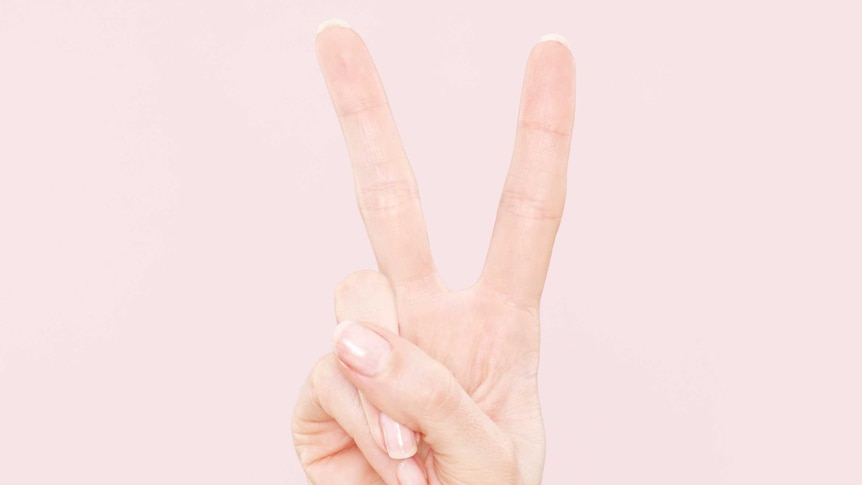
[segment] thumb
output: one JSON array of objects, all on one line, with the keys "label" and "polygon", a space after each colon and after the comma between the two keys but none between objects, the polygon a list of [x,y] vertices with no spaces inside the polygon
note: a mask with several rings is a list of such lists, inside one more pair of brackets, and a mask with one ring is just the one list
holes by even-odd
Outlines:
[{"label": "thumb", "polygon": [[[411,342],[393,333],[371,324],[343,320],[335,330],[335,351],[342,372],[368,400],[393,419],[421,434],[424,442],[431,449],[433,457],[425,462],[429,477],[435,476],[445,483],[481,483],[514,484],[519,482],[518,469],[513,442],[475,403],[448,369]],[[388,422],[381,421],[381,426],[388,426]]]}]

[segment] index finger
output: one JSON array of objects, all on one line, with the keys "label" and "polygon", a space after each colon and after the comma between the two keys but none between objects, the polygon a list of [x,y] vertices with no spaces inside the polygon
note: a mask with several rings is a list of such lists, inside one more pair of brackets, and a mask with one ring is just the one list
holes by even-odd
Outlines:
[{"label": "index finger", "polygon": [[406,287],[439,282],[432,258],[416,181],[397,129],[378,73],[365,43],[357,33],[342,22],[323,23],[315,41],[318,60],[342,129],[354,175],[357,202],[381,273],[390,278],[397,293]]}]

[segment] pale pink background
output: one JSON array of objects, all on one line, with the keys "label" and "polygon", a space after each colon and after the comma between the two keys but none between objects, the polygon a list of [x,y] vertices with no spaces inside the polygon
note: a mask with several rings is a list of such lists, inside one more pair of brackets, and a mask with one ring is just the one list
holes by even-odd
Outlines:
[{"label": "pale pink background", "polygon": [[355,204],[346,151],[313,52],[317,23],[342,16],[361,32],[376,59],[416,172],[438,267],[452,288],[468,287],[480,271],[512,145],[520,84],[528,51],[543,33],[559,32],[571,40],[578,67],[578,102],[566,216],[560,230],[544,298],[541,385],[548,435],[546,484],[862,484],[862,256],[862,141],[859,2],[681,1],[384,2],[0,0],[0,484],[305,484],[291,444],[289,416],[305,373],[329,347],[333,324],[332,291],[340,277],[375,264]]}]

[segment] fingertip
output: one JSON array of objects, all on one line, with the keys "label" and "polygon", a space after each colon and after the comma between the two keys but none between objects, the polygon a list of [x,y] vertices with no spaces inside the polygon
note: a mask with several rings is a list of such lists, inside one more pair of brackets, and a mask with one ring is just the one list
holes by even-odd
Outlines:
[{"label": "fingertip", "polygon": [[339,60],[344,50],[350,50],[354,49],[353,44],[358,34],[347,22],[341,19],[330,19],[323,22],[319,25],[315,38],[315,43],[318,56],[325,58],[331,58],[330,62]]},{"label": "fingertip", "polygon": [[351,325],[359,323],[353,320],[346,319],[339,322],[336,326],[333,332],[333,344],[337,344],[340,335],[344,330],[346,328]]},{"label": "fingertip", "polygon": [[374,330],[370,326],[351,320],[346,320],[337,325],[334,334],[334,352],[339,361],[354,373],[369,378],[374,378],[384,371],[389,364],[392,346],[386,337]]},{"label": "fingertip", "polygon": [[570,50],[571,48],[570,44],[567,38],[560,34],[554,33],[549,33],[544,35],[540,38],[540,42],[546,42],[550,41],[557,42],[561,44]]},{"label": "fingertip", "polygon": [[557,34],[549,34],[542,37],[542,41],[535,45],[528,58],[525,76],[525,94],[529,95],[526,101],[530,101],[536,96],[548,100],[559,109],[568,112],[574,102],[574,89],[576,73],[574,57],[567,40]]},{"label": "fingertip", "polygon": [[399,481],[399,485],[423,485],[427,483],[427,480],[423,471],[414,458],[410,458],[401,461],[398,466],[397,471],[397,477]]},{"label": "fingertip", "polygon": [[320,23],[317,29],[318,34],[330,27],[341,27],[345,28],[352,29],[352,28],[346,20],[339,18],[331,18]]},{"label": "fingertip", "polygon": [[528,63],[531,67],[539,69],[558,78],[573,78],[575,73],[575,63],[574,54],[572,50],[572,45],[567,38],[559,34],[554,33],[550,33],[541,37],[539,42],[535,44],[530,53]]},{"label": "fingertip", "polygon": [[394,420],[381,410],[379,422],[384,440],[384,445],[389,456],[394,459],[404,459],[409,458],[415,455],[418,448],[415,433],[404,425]]}]

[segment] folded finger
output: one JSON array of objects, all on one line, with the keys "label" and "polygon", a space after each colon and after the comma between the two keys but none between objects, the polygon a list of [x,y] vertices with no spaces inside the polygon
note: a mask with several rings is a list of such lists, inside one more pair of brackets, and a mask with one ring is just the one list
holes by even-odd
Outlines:
[{"label": "folded finger", "polygon": [[[335,293],[336,318],[338,322],[354,320],[379,322],[381,327],[397,334],[399,331],[396,306],[393,291],[387,278],[379,272],[364,270],[355,272],[343,279],[337,286]],[[417,440],[414,432],[378,410],[376,406],[368,402],[360,390],[359,398],[366,416],[371,435],[380,449],[386,451],[392,459],[402,459],[412,457],[417,452]]]},{"label": "folded finger", "polygon": [[433,451],[434,459],[427,472],[440,478],[443,483],[520,483],[514,443],[473,401],[447,368],[409,341],[370,323],[344,321],[337,327],[335,349],[340,370],[375,406],[422,434],[424,443]]},{"label": "folded finger", "polygon": [[[356,388],[339,372],[333,354],[329,354],[318,361],[303,389],[294,419],[294,438],[298,454],[312,483],[337,483],[363,485],[370,484],[399,485],[399,473],[404,474],[402,460],[394,460],[378,447],[370,434]],[[415,469],[419,467],[414,462],[405,464]]]}]

